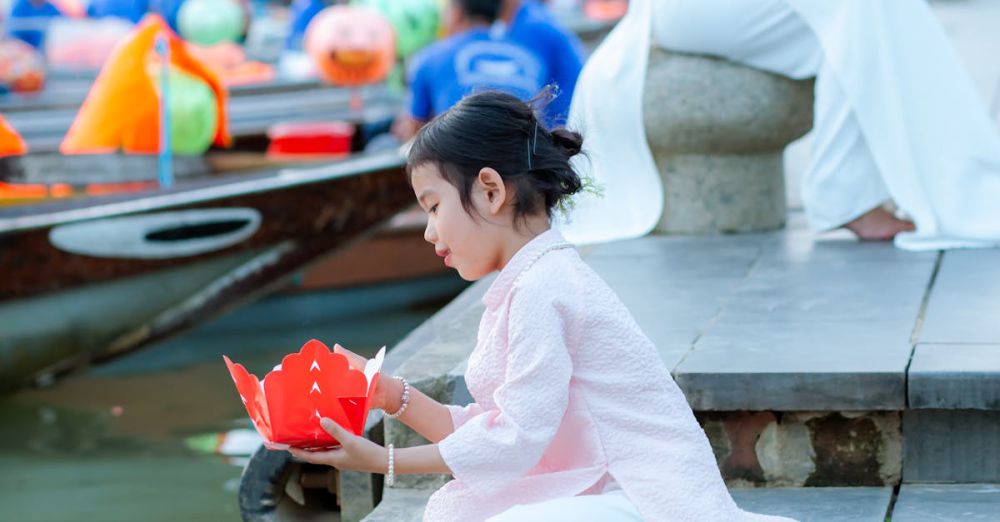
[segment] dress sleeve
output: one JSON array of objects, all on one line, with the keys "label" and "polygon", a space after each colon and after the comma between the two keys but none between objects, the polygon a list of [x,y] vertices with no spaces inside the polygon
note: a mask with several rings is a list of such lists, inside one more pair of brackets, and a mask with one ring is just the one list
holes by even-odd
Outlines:
[{"label": "dress sleeve", "polygon": [[446,405],[446,406],[450,413],[454,429],[457,430],[470,419],[484,412],[484,409],[477,403],[474,402],[466,406]]},{"label": "dress sleeve", "polygon": [[522,476],[538,463],[559,428],[568,405],[572,363],[566,343],[566,313],[557,307],[550,296],[525,294],[514,291],[508,318],[508,350],[504,382],[495,391],[493,397],[496,408],[482,411],[464,422],[450,435],[439,442],[439,451],[454,477],[476,490],[485,491],[501,487]]}]

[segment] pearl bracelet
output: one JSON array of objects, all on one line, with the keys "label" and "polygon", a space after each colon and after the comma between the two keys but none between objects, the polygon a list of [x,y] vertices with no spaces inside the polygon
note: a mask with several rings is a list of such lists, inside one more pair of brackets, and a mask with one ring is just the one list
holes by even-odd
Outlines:
[{"label": "pearl bracelet", "polygon": [[388,453],[388,459],[387,472],[385,478],[385,485],[388,487],[393,487],[395,482],[394,463],[394,446],[391,442],[387,445]]},{"label": "pearl bracelet", "polygon": [[410,397],[409,385],[406,379],[400,376],[393,376],[402,383],[403,387],[401,406],[396,412],[390,413],[384,410],[385,416],[391,418],[397,418],[404,413],[408,406]]}]

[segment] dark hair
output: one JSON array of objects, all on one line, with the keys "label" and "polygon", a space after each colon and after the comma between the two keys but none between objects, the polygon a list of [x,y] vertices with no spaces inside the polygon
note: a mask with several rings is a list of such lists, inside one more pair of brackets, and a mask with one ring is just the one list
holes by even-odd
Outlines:
[{"label": "dark hair", "polygon": [[468,19],[483,22],[490,24],[494,23],[499,16],[502,6],[503,0],[452,0],[457,2]]},{"label": "dark hair", "polygon": [[482,168],[489,167],[497,171],[507,185],[514,188],[514,220],[543,211],[551,218],[553,208],[564,198],[581,191],[582,181],[568,161],[581,151],[583,137],[578,133],[562,128],[548,131],[530,104],[508,94],[491,90],[468,96],[422,128],[417,134],[408,154],[407,175],[411,177],[413,168],[429,163],[436,165],[444,179],[457,188],[463,205],[471,215],[471,189]]}]

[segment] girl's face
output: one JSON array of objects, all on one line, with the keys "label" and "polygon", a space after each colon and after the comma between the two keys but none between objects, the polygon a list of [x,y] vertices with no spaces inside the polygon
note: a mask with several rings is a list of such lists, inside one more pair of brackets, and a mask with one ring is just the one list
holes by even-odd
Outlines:
[{"label": "girl's face", "polygon": [[[462,205],[458,189],[443,178],[435,164],[426,163],[413,169],[411,176],[412,187],[420,205],[428,215],[428,221],[424,236],[447,266],[455,268],[463,279],[470,281],[476,280],[499,268],[502,262],[502,248],[505,229],[502,216],[498,215],[503,206],[506,191],[490,185],[498,181],[502,188],[503,182],[499,175],[490,169],[484,169],[474,184],[470,195],[472,203],[471,216]],[[483,172],[487,172],[488,179],[495,175],[495,180],[487,179],[485,183]]]}]

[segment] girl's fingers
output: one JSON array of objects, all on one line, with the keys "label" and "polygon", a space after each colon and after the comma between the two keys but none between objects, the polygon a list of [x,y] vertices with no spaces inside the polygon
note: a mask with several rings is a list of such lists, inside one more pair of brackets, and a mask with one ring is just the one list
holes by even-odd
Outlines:
[{"label": "girl's fingers", "polygon": [[294,448],[287,450],[298,460],[312,464],[333,466],[339,468],[340,466],[340,459],[343,452],[341,449],[322,451],[310,451]]},{"label": "girl's fingers", "polygon": [[334,353],[338,353],[343,355],[348,358],[351,368],[363,370],[367,363],[367,359],[349,350],[338,344],[335,344],[333,349]]},{"label": "girl's fingers", "polygon": [[327,464],[327,460],[321,453],[302,450],[294,448],[290,448],[288,451],[298,460],[312,464]]},{"label": "girl's fingers", "polygon": [[352,439],[355,435],[342,427],[333,420],[323,417],[320,422],[321,426],[327,433],[333,437],[343,446],[350,443]]}]

